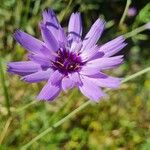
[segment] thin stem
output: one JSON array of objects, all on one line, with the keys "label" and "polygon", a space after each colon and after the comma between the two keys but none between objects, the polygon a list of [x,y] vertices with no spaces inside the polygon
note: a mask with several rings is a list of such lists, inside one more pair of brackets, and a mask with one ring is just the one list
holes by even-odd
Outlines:
[{"label": "thin stem", "polygon": [[[90,104],[91,104],[91,101],[87,101],[81,105],[65,117],[60,120],[57,122],[52,126],[47,129],[34,138],[28,143],[24,145],[21,149],[21,150],[25,150],[26,149],[35,142],[44,136],[48,133],[50,132],[55,128],[59,126],[68,120],[80,111],[86,107]],[[150,71],[150,67],[147,68],[134,74],[130,76],[125,78],[122,82],[123,83],[127,82],[149,71]],[[105,90],[108,91],[109,91],[109,89]]]},{"label": "thin stem", "polygon": [[5,80],[5,75],[3,69],[2,60],[0,57],[0,76],[3,89],[5,100],[7,111],[8,116],[12,115],[11,114],[10,107],[10,103],[8,91]]},{"label": "thin stem", "polygon": [[12,111],[15,112],[16,112],[16,113],[24,110],[30,106],[40,101],[33,101],[24,106],[15,110]]},{"label": "thin stem", "polygon": [[132,31],[125,34],[124,35],[124,36],[126,39],[134,36],[141,32],[142,32],[147,29],[145,26],[145,25],[142,26],[137,28]]},{"label": "thin stem", "polygon": [[129,7],[131,3],[131,0],[127,0],[126,4],[125,9],[119,23],[119,25],[120,27],[123,23],[127,14]]},{"label": "thin stem", "polygon": [[149,71],[150,71],[150,67],[149,67],[145,69],[143,69],[143,70],[136,73],[127,77],[123,80],[122,79],[122,83],[124,83],[137,77]]}]

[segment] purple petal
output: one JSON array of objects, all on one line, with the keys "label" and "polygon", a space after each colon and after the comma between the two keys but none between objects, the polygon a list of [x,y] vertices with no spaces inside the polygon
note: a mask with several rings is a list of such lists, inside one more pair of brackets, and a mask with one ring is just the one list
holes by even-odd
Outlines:
[{"label": "purple petal", "polygon": [[55,99],[59,94],[61,90],[60,86],[51,85],[51,81],[48,81],[48,82],[43,88],[37,97],[37,99],[42,100],[46,100],[51,101]]},{"label": "purple petal", "polygon": [[[97,55],[99,48],[99,47],[95,45],[96,46],[94,46],[87,50],[83,51],[80,55],[81,58],[83,62],[87,61],[94,57],[96,55]],[[100,57],[99,58],[105,55],[104,54],[103,52],[98,52],[102,54],[98,56]]]},{"label": "purple petal", "polygon": [[[58,34],[57,38],[56,38],[58,42],[64,44],[62,45],[66,45],[67,44],[67,40],[66,35],[63,28],[59,28],[58,33]],[[56,33],[55,37],[57,35]]]},{"label": "purple petal", "polygon": [[62,80],[64,75],[57,70],[51,75],[50,80],[52,85],[59,85],[60,84]]},{"label": "purple petal", "polygon": [[13,36],[14,36],[15,40],[22,46],[30,52],[33,53],[41,53],[41,51],[43,48],[43,47],[45,44],[41,41],[22,31],[20,30],[16,30],[16,31]]},{"label": "purple petal", "polygon": [[82,42],[79,42],[73,41],[71,45],[70,51],[77,53],[79,53],[80,49],[81,51],[82,46]]},{"label": "purple petal", "polygon": [[89,76],[89,82],[91,80],[93,82],[97,85],[101,87],[114,88],[118,88],[120,86],[121,82],[121,78],[118,78],[112,77],[102,73],[97,73],[99,74]]},{"label": "purple petal", "polygon": [[23,61],[25,62],[21,61],[23,62],[12,62],[8,63],[8,72],[20,75],[26,75],[37,72],[37,71],[41,70],[41,66],[38,64],[31,61]]},{"label": "purple petal", "polygon": [[88,78],[87,78],[83,76],[82,75],[81,79],[83,83],[83,85],[81,86],[79,86],[80,91],[87,97],[91,100],[93,100],[97,102],[98,102],[101,97],[105,96],[105,95],[101,90],[95,83],[94,85],[94,82],[89,81]]},{"label": "purple petal", "polygon": [[89,59],[88,60],[88,61],[101,58],[102,57],[104,57],[105,53],[100,51],[98,52],[93,56]]},{"label": "purple petal", "polygon": [[67,40],[65,33],[63,29],[58,21],[56,16],[53,10],[52,9],[48,9],[48,10],[43,11],[43,22],[44,24],[47,28],[53,35],[58,42],[61,43],[66,44]]},{"label": "purple petal", "polygon": [[105,53],[105,57],[109,57],[115,54],[124,48],[127,44],[123,42],[125,41],[124,37],[120,36],[121,37],[118,37],[105,44],[101,46],[99,50],[100,52],[104,52]]},{"label": "purple petal", "polygon": [[50,50],[45,46],[47,45],[43,46],[43,48],[41,50],[41,55],[45,55],[44,56],[51,59],[54,58],[55,54],[56,56],[56,53]]},{"label": "purple petal", "polygon": [[74,84],[74,82],[68,77],[64,77],[62,80],[62,88],[65,92],[69,89],[73,88]]},{"label": "purple petal", "polygon": [[69,73],[69,77],[75,84],[75,85],[79,86],[77,85],[82,85],[82,82],[80,78],[79,73],[75,72],[70,74]]},{"label": "purple petal", "polygon": [[104,21],[103,21],[99,19],[98,18],[94,24],[93,24],[91,28],[87,34],[84,39],[83,44],[82,50],[84,50],[88,49],[92,47],[96,44],[100,37],[104,29],[104,23],[105,25]]},{"label": "purple petal", "polygon": [[51,60],[48,58],[42,55],[38,54],[29,54],[28,57],[30,60],[41,65],[41,66],[46,68],[50,67],[51,63]]},{"label": "purple petal", "polygon": [[45,25],[41,23],[40,26],[43,39],[46,44],[48,49],[55,52],[56,51],[59,49],[59,46],[57,41],[53,35],[50,31],[49,29],[48,31],[48,29]]},{"label": "purple petal", "polygon": [[95,68],[90,66],[83,66],[80,71],[79,73],[82,75],[93,75],[99,73],[100,68],[99,70],[99,68]]},{"label": "purple petal", "polygon": [[124,56],[121,55],[119,56],[112,57],[108,58],[105,58],[105,57],[93,60],[90,61],[86,63],[86,66],[94,68],[98,68],[97,69],[99,68],[101,70],[109,69],[115,67],[119,65],[123,62],[123,58],[122,57]]},{"label": "purple petal", "polygon": [[46,26],[51,32],[54,36],[58,35],[58,31],[60,27],[60,25],[54,12],[52,9],[46,9],[48,10],[44,10],[42,16],[43,14],[43,22]]},{"label": "purple petal", "polygon": [[34,83],[34,82],[38,82],[45,81],[49,79],[51,74],[52,74],[53,71],[50,69],[46,70],[48,71],[39,71],[35,73],[22,77],[21,79],[27,82]]},{"label": "purple petal", "polygon": [[72,39],[78,41],[81,39],[82,33],[82,25],[80,13],[72,13],[72,14],[69,21],[68,30],[68,37],[70,41]]}]

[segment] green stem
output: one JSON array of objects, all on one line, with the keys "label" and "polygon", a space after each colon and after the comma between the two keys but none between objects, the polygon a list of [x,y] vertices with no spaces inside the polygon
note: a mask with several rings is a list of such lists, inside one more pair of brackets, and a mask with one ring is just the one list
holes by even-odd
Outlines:
[{"label": "green stem", "polygon": [[122,79],[122,83],[124,83],[137,77],[149,71],[150,71],[150,67],[149,67],[145,69],[143,69],[143,70],[138,72],[134,74],[129,76],[130,77],[126,77],[123,81]]},{"label": "green stem", "polygon": [[5,78],[5,75],[3,69],[2,60],[0,57],[0,76],[3,89],[5,100],[7,111],[8,116],[12,115],[11,114],[10,107],[10,103],[9,96],[6,84],[5,80],[6,82]]},{"label": "green stem", "polygon": [[142,32],[147,29],[144,24],[143,26],[139,27],[128,33],[124,34],[124,36],[126,39],[134,36],[141,32]]},{"label": "green stem", "polygon": [[130,6],[131,2],[131,0],[127,0],[126,4],[125,9],[119,23],[119,25],[120,27],[123,23],[127,14],[129,6]]},{"label": "green stem", "polygon": [[[61,125],[72,117],[80,111],[82,110],[90,104],[91,104],[91,101],[87,101],[81,105],[65,117],[60,120],[50,127],[44,131],[34,138],[28,143],[24,145],[21,149],[21,150],[25,150],[26,149],[35,142],[50,132],[55,128],[56,128]],[[130,76],[125,78],[122,82],[123,83],[127,82],[149,71],[150,71],[150,67],[147,68],[134,74]],[[105,90],[108,91],[110,90]]]},{"label": "green stem", "polygon": [[40,101],[33,101],[24,106],[20,108],[13,110],[13,112],[17,112],[16,113],[24,110],[30,106]]}]

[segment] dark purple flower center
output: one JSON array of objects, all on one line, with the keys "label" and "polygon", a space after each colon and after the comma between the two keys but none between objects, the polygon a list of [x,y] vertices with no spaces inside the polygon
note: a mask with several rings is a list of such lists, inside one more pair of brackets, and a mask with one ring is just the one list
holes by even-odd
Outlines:
[{"label": "dark purple flower center", "polygon": [[57,56],[53,62],[53,68],[56,69],[65,74],[77,71],[80,69],[83,64],[79,55],[75,53],[69,51],[65,49],[61,50],[58,50],[57,52]]}]

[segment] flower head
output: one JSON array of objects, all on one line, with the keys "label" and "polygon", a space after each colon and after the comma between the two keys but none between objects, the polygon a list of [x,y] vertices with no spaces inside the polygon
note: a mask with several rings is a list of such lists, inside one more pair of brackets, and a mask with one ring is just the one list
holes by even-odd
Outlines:
[{"label": "flower head", "polygon": [[122,36],[118,37],[111,41],[103,45],[99,46],[96,44],[101,36],[105,26],[105,22],[100,19],[97,19],[89,31],[82,40],[82,26],[80,13],[73,13],[70,18],[68,28],[68,33],[66,34],[61,26],[58,21],[54,13],[51,9],[43,11],[43,19],[40,24],[40,28],[42,36],[43,42],[22,31],[18,30],[14,33],[14,37],[18,43],[24,47],[28,51],[29,55],[28,54],[29,61],[13,62],[8,63],[8,71],[11,73],[20,75],[24,81],[32,83],[36,82],[47,81],[46,85],[42,89],[37,98],[41,100],[54,100],[59,94],[61,90],[66,91],[71,88],[76,87],[87,97],[92,100],[97,101],[105,95],[101,89],[101,87],[113,88],[117,88],[120,84],[121,79],[105,75],[102,71],[116,67],[123,62],[123,56],[113,56],[118,52],[126,45]]},{"label": "flower head", "polygon": [[133,17],[137,14],[137,10],[136,7],[130,7],[128,10],[128,14],[127,12],[128,17]]}]

